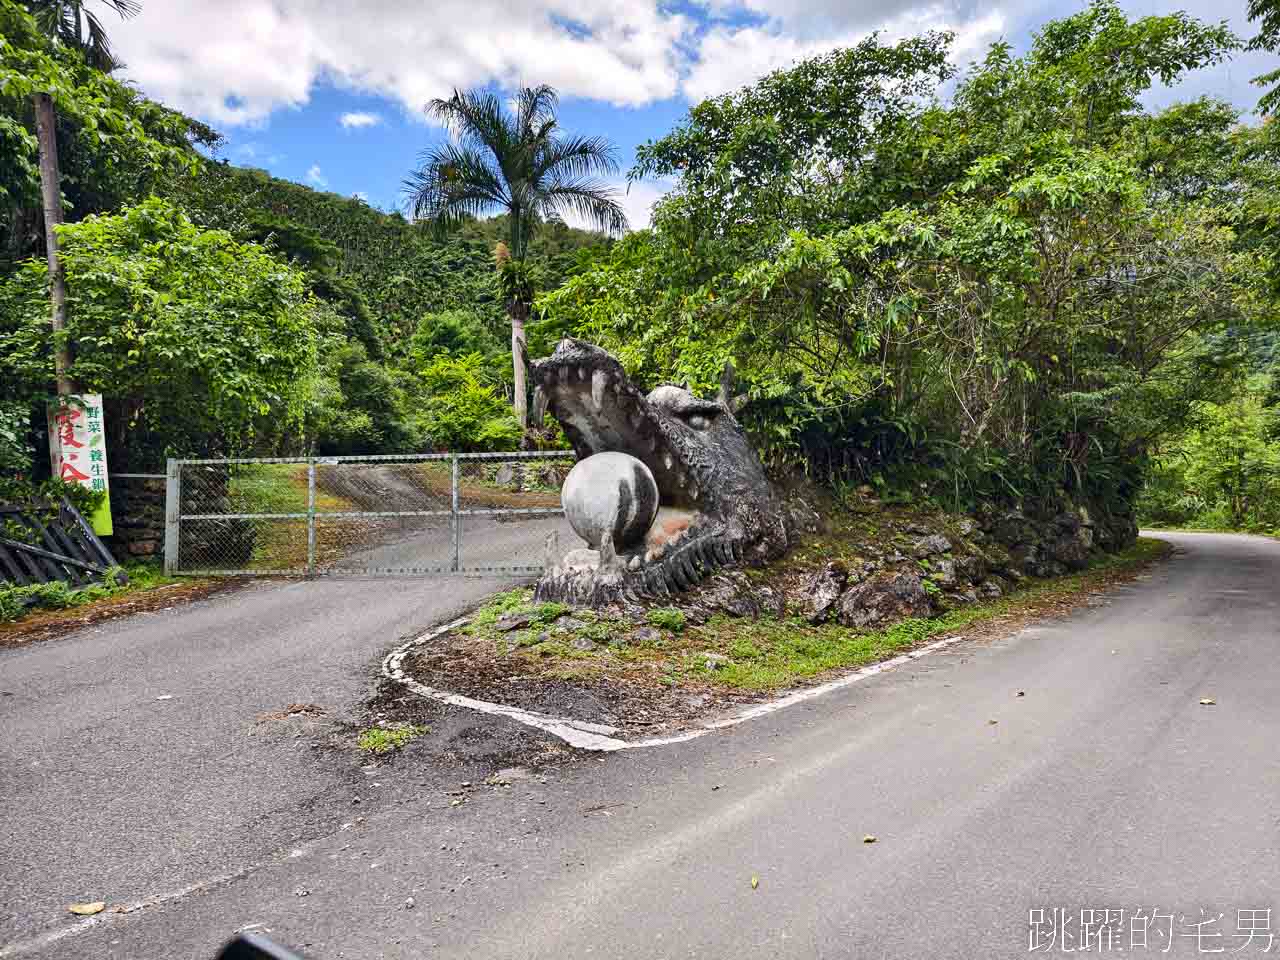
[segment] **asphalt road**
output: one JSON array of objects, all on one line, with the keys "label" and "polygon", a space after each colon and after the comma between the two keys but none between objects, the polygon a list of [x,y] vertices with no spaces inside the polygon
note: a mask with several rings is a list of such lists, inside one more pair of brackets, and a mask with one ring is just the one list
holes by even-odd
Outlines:
[{"label": "asphalt road", "polygon": [[[43,952],[63,957],[207,957],[229,931],[248,925],[321,958],[1016,957],[1029,953],[1029,910],[1070,917],[1068,951],[1078,953],[1081,909],[1112,910],[1117,935],[1093,952],[1160,954],[1185,957],[1216,951],[1261,955],[1265,934],[1237,938],[1242,910],[1271,910],[1270,930],[1280,933],[1280,543],[1257,538],[1177,534],[1180,556],[1081,614],[994,642],[961,643],[902,668],[748,724],[668,748],[578,759],[504,788],[421,779],[412,751],[385,769],[421,787],[352,827],[299,844],[245,876],[69,935]],[[107,778],[128,770],[127,752],[147,752],[135,741],[111,750],[119,726],[91,737],[101,770],[76,759],[77,701],[105,724],[113,704],[123,726],[150,709],[151,687],[113,698],[79,639],[0,657],[3,690],[20,690],[23,706],[0,697],[5,765],[24,781],[6,794],[0,821],[34,843],[17,872],[38,890],[53,889],[44,878],[91,866],[101,834],[44,844],[34,828],[88,809],[73,798],[141,791],[164,773],[158,764],[129,774],[129,785],[112,786]],[[189,798],[178,789],[154,815],[154,832],[179,837]],[[117,626],[115,687],[123,693],[131,670],[156,670],[129,652],[128,630]],[[62,678],[31,664],[14,679],[15,656],[66,660]],[[6,864],[1,891],[12,924],[13,867]],[[28,771],[33,757],[45,758],[54,773]],[[201,715],[219,723],[213,701]]]}]

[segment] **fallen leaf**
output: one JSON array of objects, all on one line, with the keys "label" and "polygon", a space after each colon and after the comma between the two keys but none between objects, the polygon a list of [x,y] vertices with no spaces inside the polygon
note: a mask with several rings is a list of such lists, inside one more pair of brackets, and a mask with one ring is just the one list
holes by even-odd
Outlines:
[{"label": "fallen leaf", "polygon": [[751,889],[757,889],[759,885],[759,880],[758,876],[754,875],[751,878]]},{"label": "fallen leaf", "polygon": [[877,842],[878,838],[874,835],[866,834],[868,835],[864,835],[862,843],[869,844]]},{"label": "fallen leaf", "polygon": [[84,916],[94,915],[101,912],[105,909],[105,902],[97,901],[98,902],[76,903],[69,906],[69,911],[74,914]]},{"label": "fallen leaf", "polygon": [[1022,690],[1018,690],[1016,696],[1019,697],[1024,697],[1026,692]]},{"label": "fallen leaf", "polygon": [[162,695],[155,697],[155,701],[166,701],[174,699],[173,695]]},{"label": "fallen leaf", "polygon": [[996,719],[989,719],[988,722],[989,725],[993,725],[998,724],[999,721]]},{"label": "fallen leaf", "polygon": [[1199,705],[1216,705],[1216,699],[1206,697],[1199,700]]}]

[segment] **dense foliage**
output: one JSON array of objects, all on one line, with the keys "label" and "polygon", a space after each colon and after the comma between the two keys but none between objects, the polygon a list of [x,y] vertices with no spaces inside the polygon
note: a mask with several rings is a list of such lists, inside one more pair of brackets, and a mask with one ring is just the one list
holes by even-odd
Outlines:
[{"label": "dense foliage", "polygon": [[[180,211],[156,198],[112,215],[92,216],[58,230],[69,290],[67,338],[76,345],[70,376],[108,398],[108,433],[113,449],[139,451],[156,448],[223,450],[248,444],[258,426],[300,423],[303,406],[301,379],[314,365],[321,322],[302,275],[260,247],[235,241],[227,232],[197,229]],[[41,261],[30,261],[0,289],[0,374],[9,385],[37,395],[47,382],[53,344],[48,329],[47,274]]]},{"label": "dense foliage", "polygon": [[1273,274],[1271,163],[1227,105],[1204,99],[1151,114],[1140,100],[1152,84],[1224,59],[1238,43],[1226,29],[1177,14],[1129,21],[1115,4],[1100,0],[1080,14],[1045,25],[1022,58],[1000,42],[960,80],[948,104],[931,95],[949,75],[946,35],[934,34],[886,47],[877,38],[771,75],[750,88],[695,106],[682,128],[643,149],[638,174],[678,175],[678,187],[658,208],[652,230],[632,235],[539,304],[547,314],[618,351],[631,369],[712,390],[728,363],[736,373],[744,416],[775,460],[796,462],[825,478],[898,487],[922,483],[951,500],[1046,498],[1062,491],[1124,504],[1135,494],[1150,445],[1227,382],[1218,374],[1237,360],[1231,339],[1210,333],[1269,320],[1272,309],[1261,279]]},{"label": "dense foliage", "polygon": [[[1130,19],[1110,0],[1043,26],[1023,56],[1002,42],[958,76],[945,32],[889,44],[874,36],[696,105],[672,133],[641,148],[633,175],[675,182],[647,229],[614,241],[558,223],[554,199],[483,220],[474,215],[512,197],[482,150],[548,173],[547,188],[591,199],[610,155],[603,140],[559,136],[549,92],[535,86],[510,114],[492,97],[441,101],[472,133],[425,164],[417,197],[448,231],[203,156],[218,134],[111,79],[109,49],[77,34],[70,3],[0,0],[0,474],[26,473],[42,462],[42,409],[53,378],[31,93],[50,91],[58,111],[73,374],[82,389],[107,394],[115,469],[154,469],[165,454],[377,453],[429,449],[501,449],[532,441],[510,412],[516,393],[508,326],[541,290],[529,329],[529,354],[547,353],[562,334],[581,335],[616,351],[634,374],[711,392],[723,386],[768,458],[838,484],[872,483],[897,496],[929,494],[954,504],[1076,495],[1126,508],[1150,472],[1143,511],[1171,522],[1274,528],[1279,510],[1274,342],[1280,282],[1280,130],[1208,97],[1154,112],[1143,105],[1148,89],[1229,57],[1241,43],[1224,28],[1180,14]],[[1250,7],[1262,31],[1251,45],[1273,50],[1278,18],[1262,1]]]},{"label": "dense foliage", "polygon": [[1248,338],[1250,362],[1239,372],[1231,390],[1218,401],[1198,404],[1184,427],[1155,445],[1152,471],[1138,504],[1143,521],[1150,524],[1280,534],[1280,341],[1274,334]]}]

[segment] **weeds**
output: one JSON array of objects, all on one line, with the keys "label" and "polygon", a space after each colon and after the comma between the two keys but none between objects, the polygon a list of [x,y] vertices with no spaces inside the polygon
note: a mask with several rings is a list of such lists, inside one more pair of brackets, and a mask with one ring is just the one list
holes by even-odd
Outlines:
[{"label": "weeds", "polygon": [[[79,607],[122,594],[176,582],[174,578],[164,576],[156,567],[137,565],[125,570],[119,567],[109,568],[101,582],[76,589],[61,581],[21,586],[7,584],[0,587],[0,623],[14,622],[36,609],[53,610]],[[120,584],[121,574],[128,574],[127,584]]]},{"label": "weeds", "polygon": [[413,740],[430,731],[429,727],[405,723],[401,723],[388,726],[377,726],[368,728],[360,732],[357,741],[357,747],[364,752],[376,755],[384,755],[402,748]]},{"label": "weeds", "polygon": [[685,614],[679,608],[667,608],[655,608],[648,611],[645,618],[648,624],[655,627],[669,630],[677,634],[684,630],[686,623]]}]

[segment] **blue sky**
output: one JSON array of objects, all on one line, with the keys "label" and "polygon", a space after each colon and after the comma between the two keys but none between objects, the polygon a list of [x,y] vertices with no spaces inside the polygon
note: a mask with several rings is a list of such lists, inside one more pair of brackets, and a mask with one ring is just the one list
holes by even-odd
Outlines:
[{"label": "blue sky", "polygon": [[[624,172],[633,160],[635,147],[672,129],[693,101],[733,89],[771,70],[880,30],[892,38],[944,27],[956,31],[955,58],[966,63],[1002,36],[1023,48],[1038,23],[1079,10],[1083,3],[957,0],[709,0],[676,4],[644,0],[430,0],[144,0],[141,15],[112,29],[117,48],[128,64],[126,74],[148,94],[213,124],[227,136],[226,159],[391,209],[401,204],[400,183],[422,150],[443,136],[420,109],[431,96],[447,96],[454,86],[505,88],[547,81],[562,92],[561,123],[570,131],[606,135],[617,144]],[[1155,103],[1208,92],[1250,110],[1259,92],[1247,81],[1274,64],[1267,54],[1250,54],[1190,78],[1177,90],[1153,94]],[[1180,9],[1206,19],[1227,19],[1242,36],[1251,34],[1242,0],[1190,0],[1181,4],[1128,0],[1124,7],[1137,16]],[[665,184],[638,184],[624,200],[633,225],[642,226]]]}]

